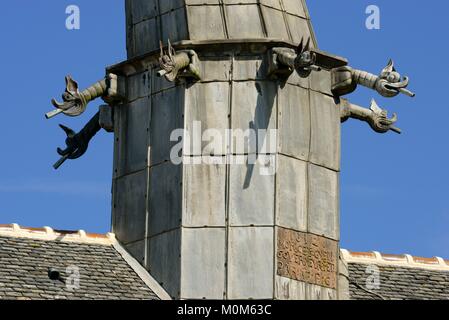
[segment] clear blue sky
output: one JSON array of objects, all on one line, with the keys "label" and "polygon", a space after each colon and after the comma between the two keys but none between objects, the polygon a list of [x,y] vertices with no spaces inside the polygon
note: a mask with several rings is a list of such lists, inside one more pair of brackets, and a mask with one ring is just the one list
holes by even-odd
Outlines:
[{"label": "clear blue sky", "polygon": [[[367,107],[373,96],[381,106],[399,114],[398,126],[405,132],[400,136],[393,134],[379,135],[372,132],[366,124],[352,121],[343,124],[342,151],[341,204],[342,246],[352,250],[376,250],[387,253],[410,253],[416,255],[449,257],[449,153],[447,141],[449,137],[447,90],[449,48],[447,16],[449,12],[449,2],[438,0],[422,2],[401,0],[343,1],[315,0],[308,2],[320,49],[347,57],[352,65],[376,73],[382,69],[390,57],[396,61],[398,70],[411,78],[410,88],[417,92],[417,98],[398,97],[393,99],[383,99],[373,92],[362,88],[348,97],[353,102]],[[83,87],[104,76],[104,67],[126,59],[124,0],[67,1],[41,0],[17,0],[1,2],[0,37],[2,44],[0,59],[2,74],[0,78],[1,105],[0,146],[0,223],[17,223],[27,226],[49,226],[62,229],[84,229],[91,232],[108,232],[110,227],[110,216],[112,161],[112,135],[101,133],[93,141],[87,154],[80,160],[70,162],[56,173],[51,166],[58,158],[54,149],[64,144],[64,135],[56,125],[60,122],[79,130],[95,112],[99,102],[89,107],[89,111],[81,117],[73,119],[62,117],[48,122],[42,115],[51,109],[50,100],[53,96],[59,97],[64,85],[64,76],[69,72]],[[81,8],[81,31],[65,30],[65,7],[74,3]],[[365,9],[372,3],[381,8],[381,30],[371,31],[365,28]]]}]

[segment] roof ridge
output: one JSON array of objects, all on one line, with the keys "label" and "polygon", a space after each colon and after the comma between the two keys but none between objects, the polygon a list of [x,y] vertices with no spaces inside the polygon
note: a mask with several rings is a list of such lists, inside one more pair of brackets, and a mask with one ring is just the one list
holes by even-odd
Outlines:
[{"label": "roof ridge", "polygon": [[172,300],[171,296],[167,292],[152,276],[149,271],[140,264],[121,244],[117,241],[112,245],[115,249],[122,257],[127,264],[131,267],[141,280],[145,283],[148,288],[154,292],[159,299],[164,300]]},{"label": "roof ridge", "polygon": [[74,231],[64,230],[56,230],[50,227],[35,228],[31,227],[24,227],[14,223],[15,224],[0,224],[0,237],[4,237],[25,238],[39,240],[83,243],[105,245],[113,245],[116,241],[115,234],[111,233],[103,234],[88,233],[83,230]]},{"label": "roof ridge", "polygon": [[440,257],[429,258],[413,256],[409,254],[395,255],[397,254],[383,254],[377,251],[367,252],[351,252],[341,248],[341,256],[346,262],[353,263],[367,263],[383,265],[390,265],[407,267],[414,268],[420,268],[434,270],[442,270],[449,271],[449,260],[446,260]]},{"label": "roof ridge", "polygon": [[73,243],[83,245],[87,245],[91,244],[109,247],[117,252],[125,263],[133,270],[136,275],[157,298],[164,300],[171,300],[170,296],[158,282],[151,276],[150,272],[140,265],[138,261],[133,258],[119,242],[113,233],[102,234],[88,233],[83,230],[74,231],[64,230],[55,230],[50,227],[37,228],[31,227],[23,227],[17,224],[0,224],[0,237],[13,238],[20,239],[24,241],[29,240],[41,240],[41,241]]}]

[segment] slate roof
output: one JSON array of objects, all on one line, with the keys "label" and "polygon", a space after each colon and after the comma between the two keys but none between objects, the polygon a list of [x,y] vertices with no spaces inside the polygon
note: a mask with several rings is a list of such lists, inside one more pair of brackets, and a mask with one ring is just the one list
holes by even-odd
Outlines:
[{"label": "slate roof", "polygon": [[[156,295],[134,270],[106,237],[96,236],[90,236],[85,234],[57,232],[53,240],[36,239],[30,236],[21,237],[5,236],[0,232],[0,299],[37,299],[41,300],[52,299],[99,299],[159,300]],[[60,272],[62,280],[50,280],[49,275],[49,268]],[[76,275],[77,267],[79,271],[79,288],[76,288],[76,281],[72,281]],[[28,229],[30,233],[39,229]],[[38,238],[44,238],[42,231]],[[74,284],[74,288],[69,286]]]},{"label": "slate roof", "polygon": [[[103,235],[87,234],[83,232],[57,231],[47,228],[40,229],[22,228],[17,225],[0,225],[0,299],[41,300],[53,299],[100,300],[122,299],[131,300],[148,300],[171,299],[155,281],[118,243],[113,234]],[[365,253],[358,253],[342,250],[341,257],[347,266],[349,287],[349,299],[357,300],[449,300],[449,261],[438,258],[419,258],[406,255],[383,255],[377,252]],[[60,272],[60,279],[50,279],[49,270]],[[378,271],[378,284],[373,279],[373,272]],[[79,287],[74,280],[79,270]]]},{"label": "slate roof", "polygon": [[[378,253],[349,253],[348,263],[349,283],[349,295],[351,300],[449,300],[449,262],[439,258],[434,258],[430,259],[413,257],[406,255],[401,256],[395,255],[382,255]],[[374,279],[373,274],[378,271],[378,282]]]}]

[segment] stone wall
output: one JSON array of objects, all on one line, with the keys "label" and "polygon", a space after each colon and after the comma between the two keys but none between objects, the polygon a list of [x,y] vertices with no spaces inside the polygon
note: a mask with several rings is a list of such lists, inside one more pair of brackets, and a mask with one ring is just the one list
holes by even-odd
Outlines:
[{"label": "stone wall", "polygon": [[165,44],[169,38],[173,42],[185,40],[194,40],[253,39],[264,39],[269,38],[299,43],[302,37],[309,37],[311,28],[307,8],[302,0],[166,0],[126,0],[127,22],[127,42],[128,58],[139,56],[158,49],[161,39]]}]

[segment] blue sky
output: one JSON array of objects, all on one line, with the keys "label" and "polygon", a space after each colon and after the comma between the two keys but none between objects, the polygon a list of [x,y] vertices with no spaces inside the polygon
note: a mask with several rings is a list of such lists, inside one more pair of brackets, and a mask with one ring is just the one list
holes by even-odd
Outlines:
[{"label": "blue sky", "polygon": [[[376,73],[385,66],[389,58],[393,58],[399,71],[411,78],[410,88],[418,93],[416,98],[401,97],[386,99],[367,89],[361,88],[347,98],[360,105],[368,106],[371,98],[375,97],[379,105],[399,115],[398,126],[405,131],[403,135],[373,133],[366,124],[354,121],[343,124],[342,137],[341,214],[342,246],[352,250],[376,250],[387,253],[410,253],[416,255],[449,257],[449,151],[447,147],[449,110],[446,98],[449,50],[447,17],[449,1],[429,0],[426,4],[402,0],[343,1],[315,0],[308,2],[320,49],[348,58],[352,66]],[[81,160],[68,162],[58,173],[50,167],[58,158],[54,149],[64,144],[64,134],[56,125],[62,122],[78,131],[95,112],[99,102],[93,103],[82,117],[70,119],[62,117],[48,122],[42,115],[51,110],[50,99],[54,96],[59,97],[64,85],[64,76],[69,72],[83,87],[101,78],[105,67],[125,59],[125,33],[124,0],[102,0],[90,1],[16,0],[1,2],[0,34],[2,39],[0,90],[2,98],[0,134],[0,223],[17,223],[27,226],[50,226],[61,229],[84,229],[91,232],[108,232],[110,227],[110,215],[113,136],[102,132],[93,141],[87,154]],[[81,8],[81,31],[68,31],[65,27],[65,8],[72,3]],[[365,29],[365,9],[372,3],[381,8],[381,30]]]}]

